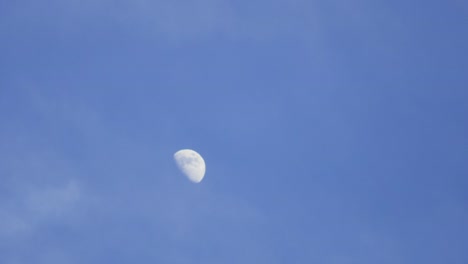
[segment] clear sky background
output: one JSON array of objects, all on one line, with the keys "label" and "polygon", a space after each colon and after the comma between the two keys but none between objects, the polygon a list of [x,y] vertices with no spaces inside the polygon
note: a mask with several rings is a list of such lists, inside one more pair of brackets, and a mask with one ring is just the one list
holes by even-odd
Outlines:
[{"label": "clear sky background", "polygon": [[[468,264],[468,3],[462,0],[427,1],[315,0],[270,1],[184,0],[161,1],[139,0],[70,0],[16,1],[0,0],[0,264],[146,263],[228,263],[413,264]],[[176,168],[172,154],[183,148],[193,148],[204,157],[208,169],[201,184],[192,184]]]}]

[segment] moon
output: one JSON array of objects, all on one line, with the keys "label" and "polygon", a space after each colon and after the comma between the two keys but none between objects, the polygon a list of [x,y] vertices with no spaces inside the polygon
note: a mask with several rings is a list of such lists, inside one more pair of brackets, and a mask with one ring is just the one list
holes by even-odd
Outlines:
[{"label": "moon", "polygon": [[185,149],[177,151],[174,155],[174,159],[178,167],[183,174],[191,181],[195,183],[201,182],[204,177],[206,169],[205,163],[201,155],[195,151],[190,149]]}]

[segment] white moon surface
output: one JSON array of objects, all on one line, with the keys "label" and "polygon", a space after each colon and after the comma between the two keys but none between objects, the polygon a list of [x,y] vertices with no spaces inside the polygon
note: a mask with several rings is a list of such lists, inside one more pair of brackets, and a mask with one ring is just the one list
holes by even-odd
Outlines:
[{"label": "white moon surface", "polygon": [[201,155],[193,150],[187,149],[177,151],[174,155],[174,159],[178,167],[185,176],[191,181],[195,183],[201,182],[204,177],[206,169],[205,163]]}]

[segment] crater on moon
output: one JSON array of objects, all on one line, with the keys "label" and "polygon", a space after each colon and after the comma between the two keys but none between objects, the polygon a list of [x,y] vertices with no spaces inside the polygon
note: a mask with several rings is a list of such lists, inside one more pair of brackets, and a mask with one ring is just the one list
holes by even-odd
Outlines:
[{"label": "crater on moon", "polygon": [[181,171],[187,178],[193,182],[197,183],[201,182],[204,177],[205,172],[206,168],[205,163],[203,159],[200,154],[193,150],[189,149],[178,150],[174,155],[174,159],[178,167]]}]

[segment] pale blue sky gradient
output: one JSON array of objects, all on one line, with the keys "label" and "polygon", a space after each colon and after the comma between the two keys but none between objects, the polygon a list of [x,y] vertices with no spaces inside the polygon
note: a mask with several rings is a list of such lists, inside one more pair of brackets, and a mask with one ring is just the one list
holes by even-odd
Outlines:
[{"label": "pale blue sky gradient", "polygon": [[[130,263],[226,263],[415,264],[468,264],[468,49],[468,4],[460,0],[436,1],[321,1],[252,1],[200,0],[153,1],[73,0],[15,1],[0,0],[0,264]],[[204,157],[208,171],[200,184],[192,184],[178,170],[172,158],[177,149],[192,148]]]}]

